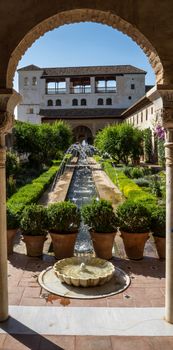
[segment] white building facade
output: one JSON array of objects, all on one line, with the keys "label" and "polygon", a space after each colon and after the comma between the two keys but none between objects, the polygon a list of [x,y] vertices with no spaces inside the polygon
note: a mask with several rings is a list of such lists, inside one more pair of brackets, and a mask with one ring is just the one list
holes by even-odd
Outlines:
[{"label": "white building facade", "polygon": [[18,106],[18,120],[32,123],[51,122],[58,120],[65,120],[74,128],[86,127],[90,130],[93,136],[100,129],[107,125],[120,121],[122,112],[133,104],[145,94],[145,76],[146,72],[130,65],[82,67],[60,68],[42,68],[32,65],[18,69],[19,79],[19,92],[22,97],[22,101]]}]

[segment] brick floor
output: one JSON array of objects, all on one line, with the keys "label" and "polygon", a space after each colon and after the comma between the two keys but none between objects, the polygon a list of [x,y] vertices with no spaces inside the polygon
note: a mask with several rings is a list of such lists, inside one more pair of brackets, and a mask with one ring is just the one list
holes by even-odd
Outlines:
[{"label": "brick floor", "polygon": [[0,334],[0,350],[29,350],[27,349],[36,350],[132,350],[136,349],[147,350],[171,350],[173,347],[173,337],[134,337],[124,336],[126,337],[118,336],[105,337],[103,336],[61,336],[21,335],[16,334],[10,335]]},{"label": "brick floor", "polygon": [[131,278],[131,284],[127,290],[117,295],[105,298],[92,300],[86,300],[63,298],[52,294],[41,288],[37,281],[38,276],[41,271],[54,264],[55,260],[54,256],[48,253],[48,249],[50,242],[50,238],[47,240],[45,248],[43,258],[31,258],[26,256],[25,251],[25,246],[18,235],[13,255],[10,256],[9,261],[9,301],[11,305],[43,306],[48,305],[48,306],[67,307],[75,306],[96,307],[94,306],[103,307],[107,306],[110,307],[149,307],[164,306],[165,300],[165,262],[158,259],[155,247],[153,242],[151,239],[147,242],[144,254],[144,259],[139,261],[128,260],[126,257],[122,240],[117,234],[115,245],[115,250],[116,254],[111,261],[116,266],[123,269]]},{"label": "brick floor", "polygon": [[[14,254],[10,256],[8,265],[9,291],[9,303],[12,305],[37,306],[70,307],[74,306],[95,307],[157,307],[164,306],[165,298],[165,262],[158,259],[154,244],[152,240],[148,240],[145,250],[144,259],[140,261],[129,261],[126,257],[123,245],[121,238],[117,236],[116,239],[115,250],[116,254],[111,261],[118,267],[123,269],[131,277],[131,284],[128,289],[121,293],[110,297],[92,300],[69,299],[54,295],[41,288],[37,281],[38,276],[40,272],[49,266],[54,264],[55,258],[47,252],[50,241],[46,242],[43,258],[31,258],[26,256],[24,243],[18,239],[19,244],[15,244]],[[173,346],[173,337],[123,337],[117,336],[113,337],[103,336],[51,336],[35,334],[36,335],[0,334],[0,350],[24,350],[28,349],[39,350],[129,350],[133,349],[150,350],[170,350]]]}]

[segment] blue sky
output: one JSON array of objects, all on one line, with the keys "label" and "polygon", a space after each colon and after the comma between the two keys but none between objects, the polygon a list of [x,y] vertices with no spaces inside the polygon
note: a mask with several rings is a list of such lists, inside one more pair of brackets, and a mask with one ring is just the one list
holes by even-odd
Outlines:
[{"label": "blue sky", "polygon": [[[108,26],[94,23],[81,23],[79,24],[65,25],[45,34],[45,35],[36,41],[27,51],[19,63],[18,68],[28,65],[33,64],[43,67],[55,67],[78,66],[103,65],[130,64],[145,70],[147,71],[146,80],[146,84],[155,84],[155,76],[146,56],[138,45],[128,36]],[[15,76],[14,85],[15,89],[17,89],[17,73]]]}]

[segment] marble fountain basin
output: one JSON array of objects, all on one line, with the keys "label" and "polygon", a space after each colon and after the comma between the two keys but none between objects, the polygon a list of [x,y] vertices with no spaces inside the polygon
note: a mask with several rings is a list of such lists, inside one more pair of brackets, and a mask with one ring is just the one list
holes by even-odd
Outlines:
[{"label": "marble fountain basin", "polygon": [[63,259],[54,264],[53,269],[55,273],[61,282],[65,282],[66,284],[75,286],[76,287],[90,287],[95,286],[102,285],[109,281],[113,276],[115,269],[114,265],[110,262],[106,261],[106,260],[94,257],[91,257],[87,259],[83,257],[73,257],[69,258]]}]

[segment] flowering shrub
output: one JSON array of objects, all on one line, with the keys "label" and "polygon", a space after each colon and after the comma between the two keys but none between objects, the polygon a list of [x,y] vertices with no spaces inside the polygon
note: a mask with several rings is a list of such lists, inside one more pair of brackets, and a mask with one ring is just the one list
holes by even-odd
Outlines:
[{"label": "flowering shrub", "polygon": [[164,142],[165,136],[164,128],[159,124],[157,124],[155,128],[155,134],[159,140],[163,140]]},{"label": "flowering shrub", "polygon": [[157,124],[155,128],[155,134],[157,141],[158,158],[158,161],[161,166],[165,166],[165,152],[164,148],[165,136],[165,132],[163,127],[159,124]]}]

